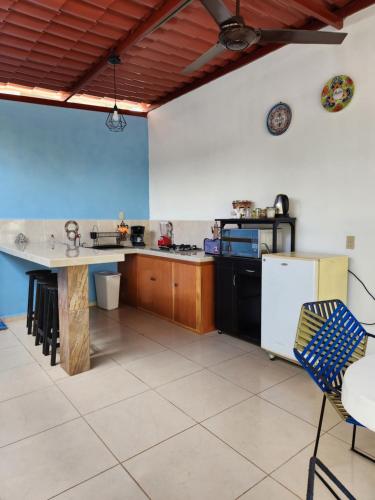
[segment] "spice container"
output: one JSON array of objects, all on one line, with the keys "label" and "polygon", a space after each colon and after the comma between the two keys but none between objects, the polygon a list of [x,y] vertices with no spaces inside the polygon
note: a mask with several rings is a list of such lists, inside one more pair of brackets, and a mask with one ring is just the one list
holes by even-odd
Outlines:
[{"label": "spice container", "polygon": [[275,218],[276,212],[276,211],[275,207],[267,207],[266,210],[266,217],[269,218]]}]

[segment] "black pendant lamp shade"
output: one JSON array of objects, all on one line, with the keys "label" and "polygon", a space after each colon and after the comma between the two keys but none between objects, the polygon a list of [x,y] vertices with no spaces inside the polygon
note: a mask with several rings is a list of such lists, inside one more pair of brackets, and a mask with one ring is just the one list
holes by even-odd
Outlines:
[{"label": "black pendant lamp shade", "polygon": [[114,98],[115,102],[114,106],[112,110],[108,115],[106,121],[106,125],[110,131],[115,132],[122,132],[127,125],[124,115],[119,112],[116,101],[117,97],[116,78],[116,65],[121,63],[120,57],[115,54],[113,54],[108,58],[108,62],[113,66],[114,76]]}]

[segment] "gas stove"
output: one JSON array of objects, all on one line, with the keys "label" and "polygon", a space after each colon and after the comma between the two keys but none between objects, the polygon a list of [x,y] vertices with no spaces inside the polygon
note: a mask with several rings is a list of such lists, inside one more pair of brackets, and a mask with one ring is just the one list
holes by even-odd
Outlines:
[{"label": "gas stove", "polygon": [[157,250],[172,253],[187,255],[193,255],[200,251],[202,251],[202,248],[200,248],[195,245],[186,244],[182,244],[178,245],[174,244],[170,246],[161,246],[156,249]]}]

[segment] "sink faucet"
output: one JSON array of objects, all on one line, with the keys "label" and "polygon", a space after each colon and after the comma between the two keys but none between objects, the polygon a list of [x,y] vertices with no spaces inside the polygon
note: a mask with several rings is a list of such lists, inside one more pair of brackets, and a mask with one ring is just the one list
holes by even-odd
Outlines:
[{"label": "sink faucet", "polygon": [[70,220],[65,223],[65,229],[67,236],[68,240],[74,242],[74,247],[77,247],[77,239],[78,241],[78,248],[81,244],[81,240],[80,242],[81,235],[79,232],[79,226],[77,222],[73,220]]}]

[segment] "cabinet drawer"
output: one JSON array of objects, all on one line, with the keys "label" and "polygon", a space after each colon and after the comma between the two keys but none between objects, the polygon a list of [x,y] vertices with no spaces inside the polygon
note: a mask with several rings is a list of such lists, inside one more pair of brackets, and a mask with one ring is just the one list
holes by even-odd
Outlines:
[{"label": "cabinet drawer", "polygon": [[235,272],[243,274],[247,274],[251,276],[261,277],[262,268],[262,264],[260,260],[255,260],[249,259],[246,261],[240,261],[235,263],[234,266]]}]

